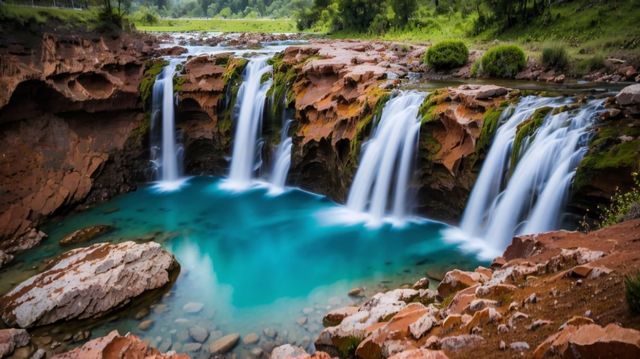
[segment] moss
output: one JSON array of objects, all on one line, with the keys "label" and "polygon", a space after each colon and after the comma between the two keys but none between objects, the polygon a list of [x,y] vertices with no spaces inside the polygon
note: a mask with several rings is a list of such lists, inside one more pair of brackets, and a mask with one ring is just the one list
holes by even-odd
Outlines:
[{"label": "moss", "polygon": [[[366,115],[357,121],[355,134],[350,144],[350,151],[352,163],[356,164],[358,159],[361,146],[361,144],[371,132],[371,128],[375,119],[380,117],[386,103],[390,98],[390,93],[375,86],[375,89],[371,90],[375,93],[370,93],[370,96],[377,96],[378,100],[375,105],[371,110],[365,110]],[[378,93],[378,91],[382,91],[384,93]]]},{"label": "moss", "polygon": [[297,75],[297,67],[284,63],[284,53],[278,53],[268,61],[273,66],[272,80],[273,78],[273,83],[266,96],[271,99],[270,114],[271,118],[278,119],[282,117],[283,112],[294,101],[294,95],[292,89],[293,82],[294,82]]},{"label": "moss", "polygon": [[536,132],[543,123],[545,118],[553,109],[552,107],[543,107],[538,109],[526,120],[518,125],[512,149],[510,165],[511,171],[514,170],[521,155],[522,148],[524,141],[534,137]]},{"label": "moss", "polygon": [[[225,94],[226,102],[222,107],[222,112],[218,118],[218,131],[223,134],[230,133],[233,121],[233,112],[237,99],[237,95],[242,82],[242,73],[248,61],[247,59],[234,57],[220,57],[216,59],[216,63],[222,63],[226,64],[226,68],[223,74],[223,80],[225,83]],[[223,61],[219,59],[226,59]]]},{"label": "moss", "polygon": [[355,357],[355,352],[362,339],[354,336],[348,336],[343,338],[339,338],[335,344],[337,344],[337,348],[341,358],[351,358]]},{"label": "moss", "polygon": [[[632,171],[640,170],[640,128],[636,127],[628,127],[623,123],[619,123],[618,126],[614,126],[601,128],[595,133],[589,144],[589,150],[578,167],[573,184],[574,190],[578,190],[583,187],[589,184],[593,177],[602,171],[625,169]],[[625,137],[632,138],[632,140],[624,141],[620,137]]]},{"label": "moss", "polygon": [[267,81],[271,79],[272,75],[272,73],[268,72],[263,74],[260,80],[260,83],[263,84],[267,82]]},{"label": "moss", "polygon": [[485,112],[481,132],[476,145],[476,152],[482,152],[486,150],[489,146],[495,134],[499,125],[500,119],[502,114],[505,110],[509,106],[510,102],[505,101],[498,107],[492,108]]},{"label": "moss", "polygon": [[144,72],[143,77],[139,85],[139,92],[140,98],[144,109],[148,108],[149,101],[151,97],[153,86],[155,82],[157,76],[161,73],[163,69],[168,63],[166,60],[160,59],[155,59],[149,61],[145,63],[145,68]]},{"label": "moss", "polygon": [[149,136],[151,125],[151,114],[148,112],[146,112],[143,121],[136,127],[131,131],[126,141],[126,146],[128,147],[132,146],[133,147],[140,147],[146,137]]},{"label": "moss", "polygon": [[174,92],[177,93],[182,92],[184,83],[185,83],[187,79],[186,76],[174,76],[173,82],[174,88]]},{"label": "moss", "polygon": [[443,101],[443,97],[446,96],[446,89],[438,89],[428,95],[423,102],[419,110],[419,114],[421,117],[421,123],[424,124],[435,120],[436,118],[434,111],[437,105]]}]

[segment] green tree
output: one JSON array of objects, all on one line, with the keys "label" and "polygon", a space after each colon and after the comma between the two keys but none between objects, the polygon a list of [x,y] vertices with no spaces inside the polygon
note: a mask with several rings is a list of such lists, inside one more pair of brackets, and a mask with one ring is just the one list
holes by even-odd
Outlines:
[{"label": "green tree", "polygon": [[396,16],[396,22],[400,25],[405,26],[416,10],[417,6],[417,0],[390,0],[391,6]]},{"label": "green tree", "polygon": [[382,5],[384,5],[377,1],[359,0],[338,0],[339,23],[336,23],[336,29],[340,29],[355,30],[361,32],[367,31],[373,20],[381,11]]}]

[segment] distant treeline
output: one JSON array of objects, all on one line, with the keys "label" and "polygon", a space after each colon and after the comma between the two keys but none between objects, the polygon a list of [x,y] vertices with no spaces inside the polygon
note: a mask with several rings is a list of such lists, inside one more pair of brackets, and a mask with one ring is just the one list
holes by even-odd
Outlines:
[{"label": "distant treeline", "polygon": [[391,29],[419,29],[428,25],[429,18],[433,15],[458,12],[466,16],[475,16],[474,31],[481,32],[488,26],[507,28],[517,23],[524,23],[545,13],[558,1],[546,0],[394,0],[383,0],[379,1],[365,0],[313,0],[312,4],[296,15],[299,29],[323,28],[329,31],[348,31],[378,33],[382,33]]}]

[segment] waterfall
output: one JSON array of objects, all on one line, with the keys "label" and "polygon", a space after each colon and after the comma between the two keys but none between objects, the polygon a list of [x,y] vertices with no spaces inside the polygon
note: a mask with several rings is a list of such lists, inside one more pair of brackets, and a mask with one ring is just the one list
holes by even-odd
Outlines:
[{"label": "waterfall", "polygon": [[530,96],[522,99],[518,105],[506,110],[500,120],[502,124],[497,131],[465,210],[461,224],[461,229],[467,237],[482,238],[497,253],[501,252],[510,242],[513,235],[536,233],[557,229],[560,225],[561,212],[567,199],[569,188],[576,169],[586,150],[588,131],[602,107],[602,100],[594,100],[584,105],[578,111],[566,111],[555,114],[551,112],[545,116],[540,127],[530,136],[523,140],[515,168],[509,168],[512,155],[512,149],[518,126],[532,115],[536,109],[547,106],[556,107],[566,103],[568,99],[548,98],[539,98]]},{"label": "waterfall", "polygon": [[287,135],[292,121],[286,118],[286,114],[284,114],[282,119],[284,119],[280,136],[280,142],[277,148],[274,156],[275,160],[269,182],[275,187],[272,191],[272,193],[280,192],[284,189],[291,162],[292,139]]},{"label": "waterfall", "polygon": [[162,71],[157,77],[153,87],[152,97],[151,144],[151,158],[157,182],[156,187],[159,189],[168,191],[178,189],[184,180],[180,178],[181,160],[183,151],[181,146],[176,143],[175,128],[175,116],[174,112],[175,108],[173,86],[173,80],[178,60],[172,60]]},{"label": "waterfall", "polygon": [[262,76],[271,71],[272,67],[267,63],[268,57],[258,57],[250,60],[244,71],[244,78],[238,93],[238,103],[239,113],[236,121],[230,173],[225,186],[231,189],[245,189],[250,186],[256,170],[261,165],[260,156],[259,134],[262,126],[262,120],[267,91],[272,86],[272,80],[262,81]]},{"label": "waterfall", "polygon": [[361,213],[365,212],[369,214],[374,224],[378,224],[386,214],[391,214],[395,220],[402,220],[405,214],[407,190],[414,153],[416,147],[420,127],[419,108],[426,94],[415,92],[404,92],[387,102],[371,139],[364,146],[364,151],[348,197],[347,206],[350,210]]}]

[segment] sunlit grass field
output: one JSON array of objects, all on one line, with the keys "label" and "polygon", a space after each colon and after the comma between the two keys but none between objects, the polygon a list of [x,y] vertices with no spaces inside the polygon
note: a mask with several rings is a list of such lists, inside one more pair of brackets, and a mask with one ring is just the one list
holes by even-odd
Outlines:
[{"label": "sunlit grass field", "polygon": [[199,31],[222,32],[254,32],[277,33],[285,33],[298,32],[294,19],[161,19],[158,23],[153,25],[135,24],[137,29],[141,31],[156,32],[184,32]]}]

